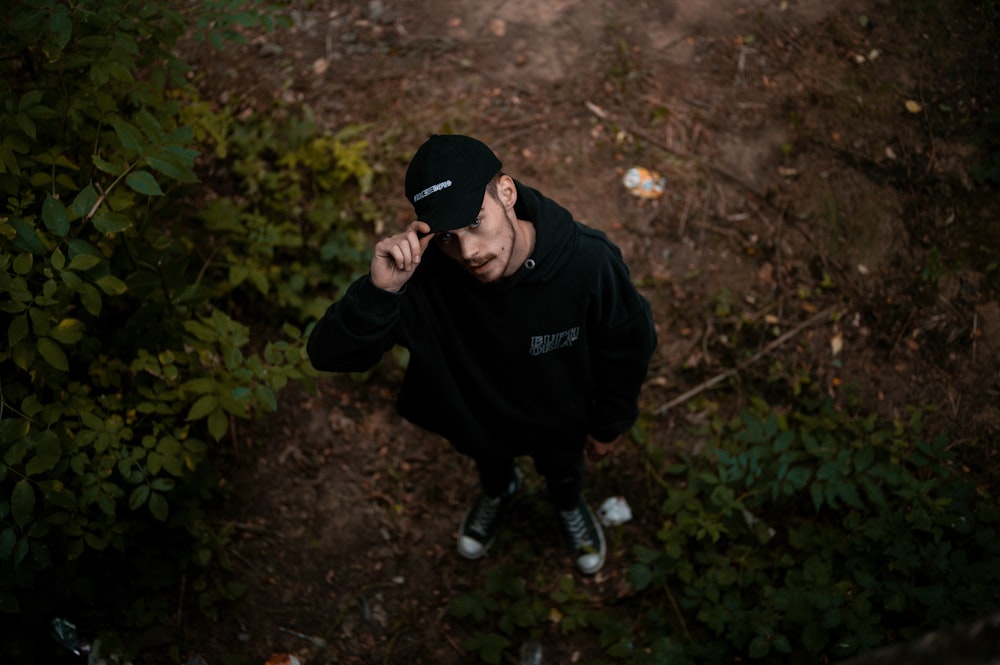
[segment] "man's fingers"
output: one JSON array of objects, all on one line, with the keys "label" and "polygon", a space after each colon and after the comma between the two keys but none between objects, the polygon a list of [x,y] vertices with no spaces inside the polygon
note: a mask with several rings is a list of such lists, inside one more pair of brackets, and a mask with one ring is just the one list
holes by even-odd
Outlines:
[{"label": "man's fingers", "polygon": [[428,232],[426,234],[419,236],[419,247],[421,252],[425,251],[433,239],[436,234]]},{"label": "man's fingers", "polygon": [[409,229],[415,241],[413,249],[417,262],[419,262],[419,258],[427,248],[434,236],[434,234],[431,230],[430,226],[426,223],[418,220],[410,224]]}]

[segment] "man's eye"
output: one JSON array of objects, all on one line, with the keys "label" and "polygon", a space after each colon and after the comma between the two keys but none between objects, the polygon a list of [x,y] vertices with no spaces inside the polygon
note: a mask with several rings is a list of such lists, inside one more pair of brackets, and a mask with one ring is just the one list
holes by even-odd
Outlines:
[{"label": "man's eye", "polygon": [[471,229],[472,228],[476,228],[480,226],[482,221],[481,218],[477,218],[473,223],[469,225]]},{"label": "man's eye", "polygon": [[439,233],[435,235],[435,239],[440,243],[444,244],[450,241],[452,237],[452,233],[444,232],[443,233]]}]

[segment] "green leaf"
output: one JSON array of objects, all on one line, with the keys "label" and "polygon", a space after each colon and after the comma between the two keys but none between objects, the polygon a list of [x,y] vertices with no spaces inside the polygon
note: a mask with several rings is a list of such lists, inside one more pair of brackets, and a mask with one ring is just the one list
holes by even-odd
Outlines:
[{"label": "green leaf", "polygon": [[854,508],[863,510],[864,506],[855,486],[847,483],[843,483],[838,486],[838,495],[845,503]]},{"label": "green leaf", "polygon": [[169,513],[167,500],[161,493],[152,492],[149,498],[149,508],[153,517],[165,523]]},{"label": "green leaf", "polygon": [[50,336],[63,345],[70,345],[75,344],[81,340],[85,334],[86,328],[81,320],[73,318],[66,318],[59,322],[56,327],[50,330]]},{"label": "green leaf", "polygon": [[224,409],[217,409],[208,416],[207,424],[209,432],[216,441],[220,441],[225,434],[228,428],[228,418]]},{"label": "green leaf", "polygon": [[218,406],[218,398],[214,395],[204,395],[193,404],[187,415],[186,420],[191,421],[207,417],[211,413],[215,411]]},{"label": "green leaf", "polygon": [[13,349],[19,343],[27,337],[30,331],[27,315],[23,314],[13,318],[8,328],[8,348]]},{"label": "green leaf", "polygon": [[215,383],[211,377],[198,377],[185,382],[181,385],[181,389],[192,392],[193,393],[202,394],[214,392],[215,388]]},{"label": "green leaf", "polygon": [[83,284],[79,291],[80,297],[85,309],[95,317],[100,315],[102,307],[102,299],[100,293],[97,288],[90,284]]},{"label": "green leaf", "polygon": [[19,101],[17,108],[18,111],[25,111],[40,103],[44,95],[43,90],[32,90],[25,93]]},{"label": "green leaf", "polygon": [[653,571],[647,566],[643,564],[634,564],[629,567],[627,574],[627,578],[630,584],[638,591],[642,591],[649,587],[653,579]]},{"label": "green leaf", "polygon": [[152,481],[151,486],[154,491],[167,492],[173,490],[176,485],[176,481],[171,478],[157,478]]},{"label": "green leaf", "polygon": [[139,170],[130,173],[126,178],[126,183],[134,190],[142,194],[153,196],[158,196],[163,195],[163,192],[153,175],[147,171]]},{"label": "green leaf", "polygon": [[29,252],[33,254],[41,254],[45,253],[45,247],[40,238],[35,230],[34,226],[23,219],[14,217],[7,221],[17,232],[15,246],[22,251]]},{"label": "green leaf", "polygon": [[124,170],[124,165],[108,161],[102,158],[98,155],[93,155],[92,158],[94,165],[101,171],[113,176],[119,176]]},{"label": "green leaf", "polygon": [[14,528],[9,527],[0,532],[0,560],[6,560],[10,558],[17,540],[17,536]]},{"label": "green leaf", "polygon": [[30,460],[26,466],[25,471],[26,475],[30,476],[45,472],[50,470],[56,466],[62,456],[62,448],[58,437],[53,431],[46,431],[39,440],[36,449],[35,457]]},{"label": "green leaf", "polygon": [[66,262],[65,256],[59,248],[56,248],[51,255],[50,260],[52,267],[57,271],[61,271],[64,269]]},{"label": "green leaf", "polygon": [[68,44],[72,31],[72,23],[69,16],[67,7],[59,3],[50,17],[49,26],[56,39],[56,43],[60,51]]},{"label": "green leaf", "polygon": [[16,275],[26,275],[30,273],[34,264],[34,255],[30,253],[22,253],[13,259],[12,266]]},{"label": "green leaf", "polygon": [[200,153],[175,146],[167,146],[156,153],[147,157],[146,162],[155,170],[179,181],[191,183],[199,181],[192,169],[195,157]]},{"label": "green leaf", "polygon": [[97,212],[93,218],[94,227],[99,231],[103,233],[115,233],[124,231],[128,229],[132,226],[132,220],[124,215],[102,208]]},{"label": "green leaf", "polygon": [[22,479],[15,484],[12,494],[11,501],[11,510],[12,516],[16,524],[22,527],[30,521],[34,514],[35,498],[35,492],[30,482],[26,479]]},{"label": "green leaf", "polygon": [[36,140],[36,125],[30,116],[27,113],[21,112],[16,115],[16,121],[18,125],[25,134],[33,140]]},{"label": "green leaf", "polygon": [[106,539],[98,534],[93,532],[87,532],[84,536],[84,540],[88,546],[97,551],[103,551],[107,545]]},{"label": "green leaf", "polygon": [[183,321],[183,328],[200,340],[206,342],[213,343],[218,339],[218,335],[213,328],[200,322],[191,320]]},{"label": "green leaf", "polygon": [[26,371],[30,371],[35,360],[36,356],[35,346],[31,345],[27,340],[13,347],[12,356],[16,366]]},{"label": "green leaf", "polygon": [[143,139],[139,130],[132,124],[120,118],[116,118],[110,122],[123,147],[130,152],[140,154],[143,152]]},{"label": "green leaf", "polygon": [[755,659],[764,657],[770,652],[770,642],[766,636],[759,635],[750,642],[748,653],[750,657]]},{"label": "green leaf", "polygon": [[151,493],[150,486],[144,484],[136,487],[131,493],[129,499],[129,507],[131,510],[135,510],[145,504],[149,500]]},{"label": "green leaf", "polygon": [[86,271],[98,265],[101,261],[101,257],[90,254],[77,254],[70,262],[68,266],[68,270],[82,271]]},{"label": "green leaf", "polygon": [[258,385],[253,390],[254,395],[263,408],[269,412],[275,412],[277,409],[277,401],[274,393],[268,386]]},{"label": "green leaf", "polygon": [[127,284],[119,278],[112,275],[105,275],[95,281],[97,285],[106,294],[112,296],[117,296],[126,293],[128,289]]},{"label": "green leaf", "polygon": [[824,502],[824,498],[823,484],[817,481],[810,486],[810,492],[816,512],[819,512]]},{"label": "green leaf", "polygon": [[67,210],[64,204],[48,193],[42,207],[42,219],[48,229],[59,237],[64,237],[69,231],[69,218]]},{"label": "green leaf", "polygon": [[136,114],[135,118],[136,122],[149,141],[155,144],[163,143],[165,138],[165,134],[158,120],[150,113],[147,110],[143,109]]},{"label": "green leaf", "polygon": [[83,189],[79,191],[70,206],[70,210],[73,214],[74,218],[82,218],[89,214],[98,200],[98,194],[92,183],[88,185]]},{"label": "green leaf", "polygon": [[69,371],[68,359],[64,351],[60,345],[50,337],[41,337],[37,340],[36,347],[39,354],[53,367],[62,371]]}]

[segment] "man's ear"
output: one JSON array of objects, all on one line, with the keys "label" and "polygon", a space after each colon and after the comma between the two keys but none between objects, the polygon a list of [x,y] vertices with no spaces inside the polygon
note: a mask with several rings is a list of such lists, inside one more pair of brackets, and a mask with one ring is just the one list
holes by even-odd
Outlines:
[{"label": "man's ear", "polygon": [[497,191],[500,202],[507,208],[513,208],[517,200],[517,193],[514,181],[511,176],[505,174],[499,177]]}]

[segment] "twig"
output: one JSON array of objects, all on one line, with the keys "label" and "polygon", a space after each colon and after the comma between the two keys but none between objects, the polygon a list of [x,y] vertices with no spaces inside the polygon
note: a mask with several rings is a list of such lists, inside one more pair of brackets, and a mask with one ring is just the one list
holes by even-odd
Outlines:
[{"label": "twig", "polygon": [[973,324],[971,333],[972,339],[972,360],[973,366],[975,366],[977,354],[978,330],[978,312],[974,312]]},{"label": "twig", "polygon": [[830,306],[800,324],[791,330],[783,334],[751,357],[739,363],[733,368],[728,369],[698,385],[656,409],[654,415],[662,415],[672,408],[687,401],[702,392],[726,379],[735,375],[806,329],[811,327],[826,318],[835,310],[837,306]]},{"label": "twig", "polygon": [[325,638],[308,635],[279,625],[278,631],[298,637],[313,644],[313,646],[320,648],[324,648],[329,644]]},{"label": "twig", "polygon": [[404,622],[401,620],[396,623],[396,629],[390,639],[386,647],[383,659],[383,665],[389,665],[391,655],[397,641],[401,634],[405,631],[406,627]]},{"label": "twig", "polygon": [[464,658],[466,654],[464,650],[447,631],[443,632],[445,638],[458,653]]},{"label": "twig", "polygon": [[636,136],[656,147],[679,158],[692,161],[742,187],[762,200],[766,200],[766,196],[752,185],[736,175],[718,166],[690,153],[670,147],[655,139],[641,130],[617,118],[613,118],[607,111],[589,101],[585,101],[585,104],[590,111],[599,118],[616,125],[627,132]]},{"label": "twig", "polygon": [[691,636],[685,619],[680,609],[680,607],[673,594],[668,584],[664,582],[663,587],[674,611],[681,625],[684,634],[687,641],[691,641]]}]

